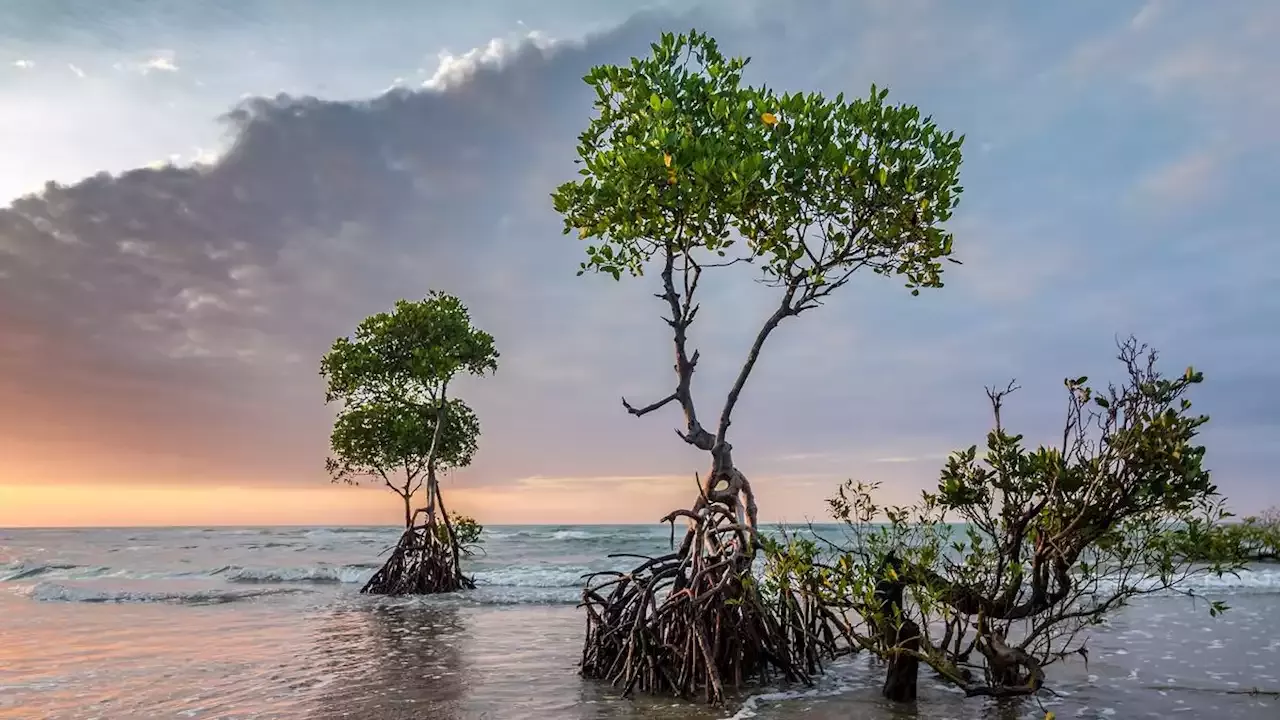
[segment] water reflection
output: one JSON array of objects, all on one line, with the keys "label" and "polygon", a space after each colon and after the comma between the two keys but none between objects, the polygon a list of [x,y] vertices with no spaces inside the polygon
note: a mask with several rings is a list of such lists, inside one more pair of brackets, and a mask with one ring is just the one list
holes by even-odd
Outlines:
[{"label": "water reflection", "polygon": [[315,698],[311,718],[366,718],[370,720],[390,720],[396,718],[430,718],[434,720],[455,720],[462,719],[468,669],[465,656],[460,650],[468,635],[465,621],[457,609],[419,604],[372,604],[331,610],[314,635],[326,686]]},{"label": "water reflection", "polygon": [[312,709],[308,717],[383,720],[418,717],[439,720],[530,718],[565,720],[605,720],[616,718],[703,720],[723,717],[725,713],[668,698],[620,699],[618,690],[602,683],[584,681],[575,672],[581,640],[581,617],[571,608],[541,606],[500,608],[450,607],[427,600],[410,603],[371,602],[324,612],[313,634],[314,653],[312,677],[325,678],[325,686],[305,688]]}]

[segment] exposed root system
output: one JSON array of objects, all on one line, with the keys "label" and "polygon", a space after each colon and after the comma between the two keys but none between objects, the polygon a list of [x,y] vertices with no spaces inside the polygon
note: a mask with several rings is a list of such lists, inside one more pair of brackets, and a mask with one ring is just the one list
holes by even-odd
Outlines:
[{"label": "exposed root system", "polygon": [[636,691],[694,699],[700,695],[707,703],[722,704],[726,689],[778,679],[809,684],[813,675],[821,671],[822,658],[836,654],[835,638],[810,595],[793,588],[762,588],[751,572],[757,544],[754,527],[742,522],[728,504],[708,501],[695,510],[678,510],[663,519],[667,523],[684,516],[692,522],[679,551],[659,557],[619,555],[643,560],[633,571],[592,573],[582,598],[589,617],[580,671],[587,678],[608,680],[626,696]]},{"label": "exposed root system", "polygon": [[462,574],[458,561],[459,553],[450,528],[443,523],[429,522],[406,529],[393,552],[381,568],[375,573],[361,590],[364,594],[401,595],[445,593],[474,588],[474,581]]}]

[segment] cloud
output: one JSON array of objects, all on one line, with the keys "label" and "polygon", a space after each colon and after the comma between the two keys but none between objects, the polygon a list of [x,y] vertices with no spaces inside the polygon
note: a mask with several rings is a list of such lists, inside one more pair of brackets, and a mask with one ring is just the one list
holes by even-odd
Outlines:
[{"label": "cloud", "polygon": [[1163,0],[1148,0],[1133,17],[1130,22],[1131,27],[1138,31],[1146,28],[1153,24],[1165,11],[1167,7],[1167,3]]},{"label": "cloud", "polygon": [[883,464],[908,464],[924,462],[936,462],[947,457],[945,454],[932,454],[934,455],[910,456],[898,456],[877,458],[872,462]]},{"label": "cloud", "polygon": [[555,42],[535,30],[527,34],[522,41],[514,42],[496,37],[483,47],[473,49],[459,55],[455,55],[446,51],[439,54],[437,70],[421,85],[428,89],[446,91],[471,81],[475,74],[483,70],[501,70],[513,62],[519,62],[521,52],[527,45],[544,52],[551,51],[564,44]]},{"label": "cloud", "polygon": [[1223,7],[1194,4],[1173,4],[1157,1],[1148,3],[1126,24],[1118,25],[1081,43],[1064,66],[1078,82],[1120,84],[1148,95],[1164,111],[1185,112],[1187,122],[1215,141],[1276,146],[1261,117],[1280,107],[1274,93],[1267,92],[1280,70],[1280,53],[1268,39],[1280,26],[1280,9],[1268,2],[1243,2]]},{"label": "cloud", "polygon": [[162,72],[173,73],[178,72],[179,68],[175,61],[175,54],[171,51],[164,51],[142,63],[140,67],[141,72],[145,75],[155,71]]},{"label": "cloud", "polygon": [[538,492],[549,490],[564,490],[575,491],[591,488],[605,488],[615,492],[646,491],[656,489],[668,489],[672,484],[695,488],[690,476],[678,475],[663,475],[661,476],[599,476],[557,477],[535,476],[515,479],[513,483],[515,490]]},{"label": "cloud", "polygon": [[1224,182],[1223,173],[1223,159],[1210,151],[1201,151],[1180,158],[1152,172],[1140,180],[1136,189],[1138,198],[1162,212],[1177,212],[1198,204],[1220,193]]},{"label": "cloud", "polygon": [[[253,408],[265,397],[301,405],[308,441],[285,430],[285,440],[311,449],[278,465],[263,447],[256,462],[294,475],[323,456],[323,416],[314,364],[329,342],[364,315],[439,286],[465,296],[484,325],[502,338],[508,389],[526,375],[567,387],[582,379],[569,374],[550,381],[545,370],[572,366],[534,319],[545,314],[578,323],[592,312],[582,284],[567,293],[575,301],[550,313],[545,301],[563,296],[557,276],[572,278],[574,245],[560,242],[546,199],[548,187],[528,192],[529,173],[543,173],[543,158],[556,157],[564,177],[575,127],[560,118],[584,116],[588,104],[580,76],[592,63],[623,58],[653,33],[646,22],[618,29],[602,40],[553,47],[538,39],[490,45],[486,51],[452,58],[422,92],[393,91],[366,102],[283,96],[247,99],[224,116],[233,141],[215,161],[196,166],[169,166],[96,176],[67,186],[53,183],[0,211],[0,269],[8,281],[0,288],[3,328],[7,336],[39,338],[23,354],[5,359],[4,397],[45,395],[45,402],[26,411],[40,416],[77,416],[67,429],[98,440],[98,453],[123,445],[146,457],[149,443],[110,426],[109,415],[185,403],[183,387],[235,389],[234,410],[259,429],[273,421]],[[157,441],[210,463],[223,451],[194,428],[233,421],[201,406],[187,406],[190,437],[181,443],[157,426]],[[163,372],[182,386],[147,381],[144,395],[118,388]],[[30,422],[17,422],[20,444],[40,445]],[[85,391],[101,400],[108,414],[97,416],[78,399]],[[532,232],[554,243],[507,242],[513,234]],[[515,221],[499,222],[489,207],[504,207]],[[523,265],[534,272],[513,277],[506,269]],[[69,393],[68,377],[83,378],[77,393]],[[487,407],[498,411],[502,390],[496,390]]]}]

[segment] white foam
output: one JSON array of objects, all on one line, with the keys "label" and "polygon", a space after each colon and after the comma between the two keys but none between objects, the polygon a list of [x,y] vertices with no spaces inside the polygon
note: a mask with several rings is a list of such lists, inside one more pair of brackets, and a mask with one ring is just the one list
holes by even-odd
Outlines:
[{"label": "white foam", "polygon": [[242,583],[321,583],[344,584],[363,584],[373,573],[373,569],[363,565],[354,566],[319,566],[295,568],[261,568],[229,567],[223,573],[227,581]]},{"label": "white foam", "polygon": [[19,562],[12,562],[0,566],[0,582],[7,582],[28,580],[36,577],[54,575],[65,577],[76,571],[83,569],[76,565],[62,564],[50,564]]},{"label": "white foam", "polygon": [[581,575],[590,572],[588,568],[545,565],[535,566],[515,566],[500,569],[479,571],[474,573],[477,585],[532,588],[580,588],[584,582]]},{"label": "white foam", "polygon": [[65,585],[48,582],[42,582],[32,587],[28,595],[33,600],[45,602],[96,603],[161,603],[184,604],[216,604],[239,601],[264,596],[306,592],[299,589],[278,588],[251,590],[207,590],[160,592],[102,589]]},{"label": "white foam", "polygon": [[[1280,591],[1280,568],[1265,566],[1256,566],[1235,573],[1218,576],[1208,572],[1195,574],[1176,586],[1178,592],[1192,591],[1198,594],[1233,593],[1242,592],[1273,592]],[[1149,591],[1161,585],[1159,578],[1154,576],[1129,580],[1128,584],[1143,590]],[[1104,593],[1114,588],[1115,584],[1104,578],[1098,584],[1100,592]]]},{"label": "white foam", "polygon": [[746,699],[735,714],[725,720],[745,720],[756,717],[762,703],[768,703],[841,696],[863,686],[853,684],[844,684],[827,688],[813,688],[804,690],[782,691],[752,695]]}]

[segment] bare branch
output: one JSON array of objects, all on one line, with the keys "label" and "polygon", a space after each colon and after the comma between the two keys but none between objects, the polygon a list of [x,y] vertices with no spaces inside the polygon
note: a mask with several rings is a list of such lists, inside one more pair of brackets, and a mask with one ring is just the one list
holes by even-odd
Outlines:
[{"label": "bare branch", "polygon": [[674,393],[660,400],[641,408],[633,407],[624,396],[621,400],[625,409],[633,416],[640,417],[657,410],[665,406],[670,403],[679,399],[678,393]]}]

